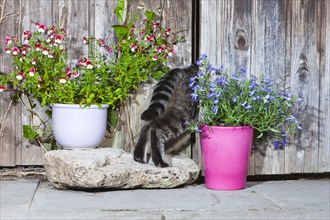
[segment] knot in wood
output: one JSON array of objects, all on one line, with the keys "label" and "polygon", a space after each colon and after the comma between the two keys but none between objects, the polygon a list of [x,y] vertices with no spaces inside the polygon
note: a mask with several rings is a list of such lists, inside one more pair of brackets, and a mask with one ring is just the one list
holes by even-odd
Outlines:
[{"label": "knot in wood", "polygon": [[242,50],[248,50],[249,46],[249,41],[245,30],[239,29],[236,31],[235,48],[235,49]]},{"label": "knot in wood", "polygon": [[308,60],[306,56],[302,53],[301,53],[299,57],[299,64],[297,74],[298,72],[299,81],[302,82],[306,82],[307,79],[310,71],[309,72],[308,64]]}]

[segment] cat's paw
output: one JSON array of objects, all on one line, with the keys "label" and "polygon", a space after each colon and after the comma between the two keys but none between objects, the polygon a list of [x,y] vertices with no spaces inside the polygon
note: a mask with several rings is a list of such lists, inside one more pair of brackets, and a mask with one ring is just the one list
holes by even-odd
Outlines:
[{"label": "cat's paw", "polygon": [[134,156],[134,160],[140,163],[145,163],[144,158],[144,157],[143,153],[138,151],[134,151],[133,156]]}]

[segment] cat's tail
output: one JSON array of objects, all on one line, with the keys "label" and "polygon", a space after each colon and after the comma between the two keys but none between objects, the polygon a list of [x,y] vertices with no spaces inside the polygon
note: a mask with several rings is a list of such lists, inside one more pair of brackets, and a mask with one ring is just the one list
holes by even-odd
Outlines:
[{"label": "cat's tail", "polygon": [[170,97],[173,93],[175,87],[176,81],[176,76],[178,69],[174,69],[169,72],[162,78],[160,80],[156,86],[153,92],[150,104],[147,110],[145,110],[142,114],[140,119],[148,121],[152,120],[163,113],[165,110],[167,106]]}]

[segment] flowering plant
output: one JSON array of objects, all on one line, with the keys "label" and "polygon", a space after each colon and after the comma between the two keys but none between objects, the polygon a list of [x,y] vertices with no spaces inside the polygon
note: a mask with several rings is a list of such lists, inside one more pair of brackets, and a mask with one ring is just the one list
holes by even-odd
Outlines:
[{"label": "flowering plant", "polygon": [[[66,33],[63,28],[51,27],[47,27],[43,24],[36,23],[37,31],[33,32],[25,31],[23,35],[23,44],[18,43],[17,37],[6,37],[5,42],[7,46],[5,50],[7,54],[11,55],[14,68],[7,77],[2,76],[1,86],[13,90],[19,99],[22,94],[40,100],[42,106],[54,103],[77,104],[85,105],[96,104],[105,104],[112,100],[112,93],[110,85],[111,81],[109,70],[108,63],[102,56],[100,52],[89,53],[89,58],[80,58],[77,65],[73,68],[67,67],[67,58],[68,56],[65,42],[66,38]],[[96,44],[100,44],[102,39],[97,40],[91,37],[89,42],[93,42],[96,49]],[[84,39],[86,45],[88,39]]]},{"label": "flowering plant", "polygon": [[[141,27],[137,29],[137,19],[132,19],[124,25],[114,25],[113,27],[118,38],[118,42],[116,46],[117,58],[114,72],[118,72],[122,74],[126,72],[130,73],[134,73],[137,79],[144,81],[150,77],[158,79],[169,70],[165,65],[167,58],[173,56],[174,51],[173,47],[179,39],[171,30],[171,28],[166,28],[161,26],[160,22],[156,20],[156,15],[154,12],[146,10],[145,13],[145,17],[141,23]],[[135,83],[131,81],[126,81],[125,83]]]},{"label": "flowering plant", "polygon": [[246,77],[246,71],[240,68],[235,74],[231,74],[222,67],[218,68],[214,68],[209,62],[206,55],[202,55],[197,62],[199,66],[199,71],[197,75],[191,79],[190,86],[193,89],[192,98],[195,102],[199,102],[200,112],[200,117],[197,122],[192,123],[189,127],[191,131],[199,131],[199,125],[218,126],[250,126],[256,130],[259,134],[258,139],[265,133],[271,135],[275,149],[286,145],[286,137],[300,127],[297,119],[293,116],[291,111],[295,103],[301,100],[283,91],[277,89],[271,80],[262,76],[259,78],[255,76],[250,77]]}]

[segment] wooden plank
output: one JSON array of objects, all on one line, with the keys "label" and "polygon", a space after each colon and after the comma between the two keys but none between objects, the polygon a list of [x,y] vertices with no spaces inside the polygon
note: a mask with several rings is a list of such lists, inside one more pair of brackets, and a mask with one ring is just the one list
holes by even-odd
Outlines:
[{"label": "wooden plank", "polygon": [[318,120],[319,128],[319,137],[318,141],[319,145],[319,157],[318,172],[329,172],[330,170],[330,112],[330,73],[330,40],[329,42],[330,34],[330,1],[322,1],[321,6],[321,25],[319,29],[321,37],[320,42],[318,46],[318,52],[320,55],[320,93],[319,97],[320,99],[319,116]]},{"label": "wooden plank", "polygon": [[[253,39],[252,43],[253,47],[251,55],[251,72],[253,75],[260,76],[262,75],[273,80],[280,88],[284,89],[285,66],[286,58],[286,5],[287,1],[282,1],[273,0],[269,1],[254,1],[252,21],[253,19]],[[272,173],[280,174],[284,174],[284,169],[285,157],[284,150],[274,150],[272,143],[267,143],[267,141],[257,141],[255,145],[254,158],[255,163],[254,166],[254,174],[258,175],[261,174],[268,174]]]},{"label": "wooden plank", "polygon": [[[217,58],[220,53],[219,51],[223,48],[219,48],[220,45],[217,41],[218,35],[217,37],[217,32],[219,21],[218,23],[219,18],[219,14],[221,15],[224,11],[223,9],[219,8],[219,13],[216,12],[218,7],[219,1],[215,0],[210,0],[206,1],[200,1],[200,53],[202,54],[206,53],[209,57],[210,62],[215,65],[221,65],[221,60]],[[223,5],[228,2],[224,1]],[[218,29],[222,29],[221,27]],[[222,1],[219,2],[222,3]],[[223,24],[223,22],[220,23]]]},{"label": "wooden plank", "polygon": [[[9,110],[6,119],[2,135],[3,135],[0,139],[0,150],[1,154],[0,159],[0,166],[15,166],[16,161],[16,157],[20,155],[16,151],[16,138],[21,138],[20,134],[16,135],[16,126],[17,128],[15,113],[16,115],[16,110],[19,110],[20,105],[13,105]],[[18,16],[13,16],[5,20],[0,26],[0,36],[1,42],[7,36],[11,37],[19,34],[19,23]],[[4,53],[5,49],[5,44],[0,44],[0,71],[2,72],[9,73],[13,67],[12,68],[11,62],[11,56]],[[0,122],[4,119],[7,109],[10,103],[10,92],[4,92],[0,94],[0,107],[1,105],[0,114]],[[19,1],[7,1],[4,9],[4,13],[10,13],[14,10],[9,4],[13,4],[13,6],[18,13],[19,11]]]},{"label": "wooden plank", "polygon": [[114,43],[115,35],[112,25],[118,24],[118,22],[116,19],[114,12],[113,12],[117,4],[117,1],[113,0],[99,0],[95,1],[95,10],[94,25],[92,21],[91,23],[90,21],[90,28],[94,31],[90,30],[90,34],[95,35],[96,38],[101,38],[105,40],[105,42],[110,43]]},{"label": "wooden plank", "polygon": [[3,92],[1,93],[0,94],[0,101],[1,107],[0,114],[1,126],[3,126],[2,135],[1,133],[0,140],[0,148],[1,152],[0,159],[0,166],[15,166],[15,159],[16,155],[15,146],[15,129],[16,127],[15,120],[10,120],[15,118],[15,106],[10,107],[5,120],[4,119],[8,108],[10,104],[9,97],[10,99],[10,93],[8,92]]},{"label": "wooden plank", "polygon": [[317,47],[319,40],[318,32],[320,27],[320,21],[319,14],[322,1],[292,1],[292,9],[289,13],[291,16],[291,26],[290,39],[291,67],[286,85],[289,91],[294,95],[301,97],[304,101],[297,106],[296,112],[297,117],[301,123],[302,129],[297,134],[294,139],[290,142],[291,146],[287,148],[286,155],[286,169],[286,173],[312,173],[317,172],[318,164],[318,150],[319,146],[318,139],[319,134],[318,125],[319,99],[314,97],[319,97],[320,77],[320,56],[318,56]]},{"label": "wooden plank", "polygon": [[63,27],[66,29],[68,38],[68,45],[70,45],[70,49],[68,52],[69,59],[71,64],[75,65],[80,57],[83,55],[87,55],[87,47],[83,47],[82,41],[82,37],[85,36],[87,37],[89,34],[89,19],[90,15],[89,6],[89,0],[83,0],[81,1],[68,1],[60,2],[60,10],[64,10],[59,14],[64,16]]},{"label": "wooden plank", "polygon": [[[36,22],[44,24],[48,26],[56,25],[53,16],[54,14],[58,20],[58,14],[55,10],[58,8],[54,1],[31,0],[24,3],[24,18],[22,22],[22,26],[23,30],[27,30],[34,31],[36,30],[35,24]],[[17,143],[17,156],[21,151],[20,159],[17,159],[16,164],[19,165],[43,165],[43,155],[44,153],[40,147],[32,143],[26,139],[21,138]],[[17,135],[22,134],[22,125],[29,125],[31,120],[31,115],[27,109],[24,106],[23,109],[18,109],[16,114],[17,124]],[[38,113],[41,118],[46,118],[46,116],[43,109],[38,105],[34,110]],[[41,122],[34,116],[32,120],[34,124],[38,124]],[[25,98],[23,96],[23,101],[27,103]]]}]

